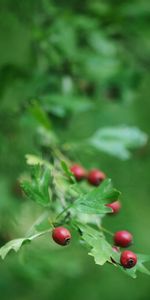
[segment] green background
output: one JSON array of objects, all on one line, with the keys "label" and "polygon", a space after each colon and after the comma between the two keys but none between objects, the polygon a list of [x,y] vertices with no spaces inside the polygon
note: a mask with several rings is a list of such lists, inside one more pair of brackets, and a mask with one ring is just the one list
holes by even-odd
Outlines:
[{"label": "green background", "polygon": [[[0,138],[0,189],[1,193],[0,208],[0,241],[1,245],[13,238],[22,236],[39,213],[39,208],[33,203],[21,197],[19,188],[16,184],[18,178],[26,169],[24,154],[29,153],[38,154],[45,151],[38,140],[35,133],[38,123],[33,117],[29,108],[32,101],[36,99],[48,113],[51,123],[61,142],[66,143],[77,141],[81,143],[82,139],[90,136],[99,128],[109,126],[124,125],[137,126],[149,135],[150,87],[149,67],[150,63],[150,8],[149,1],[144,0],[124,1],[118,0],[94,1],[58,1],[0,0]],[[89,300],[106,299],[116,299],[148,300],[150,294],[149,277],[140,273],[136,280],[132,279],[113,267],[106,264],[102,267],[94,265],[92,258],[87,255],[87,250],[82,247],[75,238],[73,243],[66,249],[61,249],[51,243],[50,238],[46,237],[23,247],[19,254],[11,253],[5,260],[0,262],[0,291],[2,299],[17,299],[21,300],[30,299],[85,299]],[[100,152],[78,147],[76,151],[71,151],[70,156],[74,161],[81,162],[87,168],[97,167],[105,171],[113,181],[115,186],[123,192],[121,197],[123,208],[120,214],[115,217],[106,217],[103,224],[112,231],[123,229],[131,231],[134,236],[134,245],[130,248],[140,253],[150,254],[150,242],[149,235],[150,221],[149,214],[150,210],[149,197],[150,192],[149,181],[150,158],[149,144],[142,149],[135,151],[131,159],[124,161]],[[80,106],[83,101],[86,107]]]}]

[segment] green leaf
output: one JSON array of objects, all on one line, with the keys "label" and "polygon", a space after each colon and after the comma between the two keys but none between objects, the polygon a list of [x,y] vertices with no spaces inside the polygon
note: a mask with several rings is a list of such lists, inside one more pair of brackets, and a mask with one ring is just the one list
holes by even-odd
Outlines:
[{"label": "green leaf", "polygon": [[136,270],[140,272],[145,273],[145,274],[150,275],[150,271],[142,264],[149,261],[150,261],[150,255],[138,254],[137,253],[137,257],[138,261],[136,266]]},{"label": "green leaf", "polygon": [[71,181],[75,183],[75,179],[73,175],[65,161],[61,161],[61,164],[62,168],[67,176],[69,177]]},{"label": "green leaf", "polygon": [[25,156],[27,164],[32,166],[37,165],[41,165],[39,166],[46,165],[50,167],[52,167],[50,163],[48,161],[44,160],[37,156],[32,154],[26,154]]},{"label": "green leaf", "polygon": [[112,251],[112,247],[111,246],[105,239],[104,235],[99,231],[89,226],[79,224],[78,226],[80,229],[82,233],[82,239],[87,243],[91,250],[90,251],[88,254],[94,257],[94,260],[96,264],[101,265],[108,261],[111,262]]},{"label": "green leaf", "polygon": [[45,195],[45,201],[48,202],[49,202],[49,188],[50,180],[51,176],[49,168],[45,168],[43,172],[42,173],[41,177],[39,179],[39,188],[43,195],[44,197]]},{"label": "green leaf", "polygon": [[124,271],[122,272],[127,273],[125,274],[133,278],[134,280],[137,276],[136,271],[136,267],[134,267],[130,269],[126,269],[121,266],[120,267],[121,271]]},{"label": "green leaf", "polygon": [[88,193],[81,196],[75,201],[73,207],[79,211],[80,212],[91,214],[102,214],[113,211],[111,209],[105,205],[108,201],[109,200],[117,200],[120,194],[121,193],[117,190],[113,188],[112,184],[111,179],[107,179],[102,183],[101,182],[100,186],[93,189]]},{"label": "green leaf", "polygon": [[124,126],[120,127],[114,127],[103,128],[97,131],[89,140],[90,145],[91,145],[97,149],[109,154],[117,157],[121,159],[125,160],[130,158],[131,154],[129,150],[138,148],[145,145],[147,141],[147,135],[137,128],[135,127],[129,127]]},{"label": "green leaf", "polygon": [[51,177],[50,168],[46,166],[42,167],[38,166],[40,165],[35,165],[33,171],[32,178],[30,181],[24,180],[22,183],[21,181],[21,185],[24,191],[28,198],[29,198],[36,202],[45,207],[50,205],[50,195],[49,186]]},{"label": "green leaf", "polygon": [[147,275],[150,275],[150,271],[141,263],[139,263],[137,267],[137,269],[138,271]]},{"label": "green leaf", "polygon": [[39,124],[43,126],[43,127],[47,129],[51,129],[52,126],[50,121],[46,113],[41,107],[37,101],[33,101],[32,106],[29,107],[29,110],[33,117],[37,120]]},{"label": "green leaf", "polygon": [[50,230],[46,230],[35,234],[29,237],[22,238],[16,239],[13,240],[5,244],[4,246],[0,248],[0,255],[2,259],[4,259],[8,253],[12,250],[15,250],[13,251],[18,252],[22,245],[28,242],[30,242],[35,239],[42,235],[43,235],[51,230],[49,229]]},{"label": "green leaf", "polygon": [[141,263],[150,261],[150,255],[141,254],[137,254],[138,260],[138,261],[142,262]]},{"label": "green leaf", "polygon": [[60,172],[54,172],[53,175],[54,175],[53,179],[53,183],[55,190],[55,194],[56,194],[58,199],[61,200],[59,199],[64,199],[63,201],[65,201],[65,197],[67,195],[69,195],[69,193],[73,185],[69,183],[71,182]]},{"label": "green leaf", "polygon": [[42,97],[42,98],[41,102],[46,111],[51,113],[61,118],[65,117],[71,113],[77,113],[86,111],[92,108],[93,106],[93,104],[87,98],[83,97],[77,97],[73,95],[63,94],[53,94]]},{"label": "green leaf", "polygon": [[[79,224],[75,224],[76,227],[79,228],[82,234],[82,238],[85,242],[90,248],[89,256],[90,255],[94,257],[95,264],[102,265],[106,262],[109,262],[113,264],[124,272],[129,276],[133,278],[136,278],[137,276],[136,272],[138,271],[147,274],[145,275],[150,275],[150,271],[143,265],[144,262],[149,261],[150,261],[150,256],[146,255],[137,254],[138,260],[137,265],[131,269],[126,269],[121,266],[120,265],[120,252],[114,252],[111,245],[107,242],[102,232],[95,229],[87,225]],[[112,262],[111,258],[113,258],[116,263]]]}]

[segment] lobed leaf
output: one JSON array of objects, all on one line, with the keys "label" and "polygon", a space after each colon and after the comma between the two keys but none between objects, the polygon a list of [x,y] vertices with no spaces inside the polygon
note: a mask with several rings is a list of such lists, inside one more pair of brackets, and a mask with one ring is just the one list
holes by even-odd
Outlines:
[{"label": "lobed leaf", "polygon": [[51,230],[44,230],[46,231],[39,232],[29,237],[22,238],[16,239],[13,240],[7,243],[2,247],[0,249],[0,255],[2,259],[4,259],[8,253],[12,250],[15,250],[13,251],[18,252],[23,244],[28,243],[26,242],[30,242],[35,239],[42,235],[43,235]]},{"label": "lobed leaf", "polygon": [[[102,232],[100,232],[97,230],[87,225],[80,224],[76,224],[80,230],[82,234],[82,238],[87,244],[90,248],[91,249],[89,253],[88,254],[94,257],[94,259],[95,263],[99,265],[103,265],[104,263],[109,262],[113,264],[117,267],[118,267],[129,276],[133,278],[137,278],[137,271],[141,272],[147,275],[150,275],[150,271],[145,267],[143,263],[149,261],[150,261],[150,256],[148,255],[137,254],[138,260],[137,265],[131,269],[127,269],[123,268],[120,264],[120,252],[114,252],[111,245],[107,242]],[[111,258],[114,258],[113,259],[116,263],[112,262]]]},{"label": "lobed leaf", "polygon": [[75,179],[73,175],[68,166],[64,160],[62,160],[61,163],[62,168],[67,176],[69,177],[71,181],[75,183]]},{"label": "lobed leaf", "polygon": [[123,126],[119,127],[111,127],[99,129],[89,140],[89,144],[96,148],[98,150],[104,151],[104,152],[117,157],[124,160],[129,159],[131,155],[130,150],[138,148],[145,145],[148,139],[147,135],[144,133],[139,129],[135,127],[132,127]]},{"label": "lobed leaf", "polygon": [[87,225],[83,225],[79,224],[80,231],[82,232],[82,239],[89,245],[91,250],[90,251],[88,254],[94,257],[94,260],[96,264],[101,265],[108,261],[111,262],[112,251],[112,247],[111,246],[105,239],[104,235],[99,231]]},{"label": "lobed leaf", "polygon": [[28,180],[23,180],[25,181],[21,182],[21,185],[24,191],[28,198],[29,198],[43,206],[49,206],[50,204],[50,198],[49,187],[51,176],[50,170],[49,167],[45,166],[41,168],[39,165],[35,165],[33,169],[32,179],[30,181]]},{"label": "lobed leaf", "polygon": [[88,193],[81,196],[75,201],[73,207],[79,211],[80,212],[91,214],[104,214],[112,211],[111,208],[107,207],[106,204],[108,201],[109,200],[117,200],[120,194],[120,193],[118,190],[114,189],[112,184],[111,179],[107,179],[97,187],[93,189]]}]

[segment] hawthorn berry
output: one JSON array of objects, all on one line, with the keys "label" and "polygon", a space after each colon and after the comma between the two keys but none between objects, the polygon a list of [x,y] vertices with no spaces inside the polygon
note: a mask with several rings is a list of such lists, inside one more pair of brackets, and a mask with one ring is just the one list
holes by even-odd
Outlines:
[{"label": "hawthorn berry", "polygon": [[58,244],[63,246],[67,245],[70,241],[71,237],[71,235],[69,231],[69,230],[64,227],[57,227],[53,230],[52,235],[52,237],[54,241]]},{"label": "hawthorn berry", "polygon": [[127,231],[119,231],[114,234],[114,239],[115,245],[123,247],[125,247],[129,246],[132,242],[133,238],[131,234],[132,233],[130,233]]},{"label": "hawthorn berry", "polygon": [[70,168],[70,169],[73,174],[78,182],[79,181],[80,181],[86,177],[86,172],[83,167],[77,164],[76,164],[74,165]]},{"label": "hawthorn berry", "polygon": [[125,251],[123,251],[120,258],[120,262],[123,267],[126,268],[130,269],[131,268],[135,266],[137,262],[137,258],[136,254],[131,251],[127,250]]},{"label": "hawthorn berry", "polygon": [[96,186],[98,186],[106,177],[106,175],[101,171],[97,169],[94,169],[90,171],[88,175],[88,182],[93,185]]},{"label": "hawthorn berry", "polygon": [[120,201],[114,201],[114,202],[107,204],[106,205],[106,206],[111,208],[112,210],[112,214],[117,214],[120,210],[121,209],[121,205]]}]

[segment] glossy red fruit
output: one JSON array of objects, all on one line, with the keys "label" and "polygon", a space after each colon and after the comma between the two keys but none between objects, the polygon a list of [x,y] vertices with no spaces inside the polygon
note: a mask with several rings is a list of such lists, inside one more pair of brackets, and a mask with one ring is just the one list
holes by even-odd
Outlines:
[{"label": "glossy red fruit", "polygon": [[123,251],[120,258],[120,262],[123,267],[126,268],[130,269],[131,268],[135,266],[137,262],[137,258],[136,254],[131,251],[127,250],[125,251]]},{"label": "glossy red fruit", "polygon": [[129,246],[132,242],[133,238],[131,234],[132,233],[130,233],[127,231],[119,231],[114,234],[114,239],[115,245],[123,247],[125,247]]},{"label": "glossy red fruit", "polygon": [[83,167],[77,164],[76,164],[74,165],[70,168],[70,169],[73,174],[78,182],[79,181],[80,181],[86,177],[86,172]]},{"label": "glossy red fruit", "polygon": [[67,229],[63,227],[57,227],[53,230],[52,235],[52,237],[54,241],[58,244],[63,246],[67,245],[70,241],[71,237],[71,235],[68,229]]},{"label": "glossy red fruit", "polygon": [[97,169],[94,169],[90,171],[88,175],[88,179],[89,183],[95,186],[98,186],[106,177],[106,175],[101,171]]},{"label": "glossy red fruit", "polygon": [[108,204],[106,204],[106,206],[111,208],[112,210],[112,214],[116,214],[120,211],[121,207],[121,205],[120,201],[116,201]]}]

